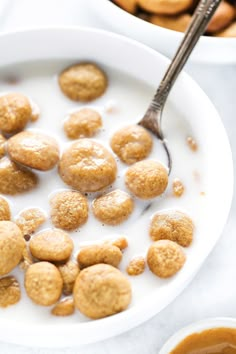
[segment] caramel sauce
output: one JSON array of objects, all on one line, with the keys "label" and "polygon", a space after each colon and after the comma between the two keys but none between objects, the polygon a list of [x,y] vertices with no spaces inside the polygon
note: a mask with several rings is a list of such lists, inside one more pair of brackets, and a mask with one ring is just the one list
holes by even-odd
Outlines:
[{"label": "caramel sauce", "polygon": [[226,328],[214,328],[216,329],[211,329],[201,332],[193,334],[187,337],[173,350],[168,354],[236,354],[236,329]]}]

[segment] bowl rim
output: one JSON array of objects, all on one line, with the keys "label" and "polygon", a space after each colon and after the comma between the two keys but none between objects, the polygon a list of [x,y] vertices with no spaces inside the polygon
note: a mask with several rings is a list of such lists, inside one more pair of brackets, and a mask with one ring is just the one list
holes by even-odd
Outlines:
[{"label": "bowl rim", "polygon": [[[26,332],[28,337],[33,333],[38,331],[41,334],[37,341],[37,346],[48,347],[55,347],[55,337],[60,343],[60,337],[65,339],[65,344],[58,344],[60,347],[72,345],[66,337],[65,333],[76,339],[76,345],[88,344],[114,336],[135,327],[140,324],[153,317],[156,313],[148,302],[145,306],[134,307],[127,310],[116,315],[94,321],[83,323],[83,331],[80,332],[81,336],[78,336],[78,324],[74,323],[67,325],[56,326],[49,323],[45,329],[44,324],[34,324],[34,326],[27,325],[20,328],[16,326],[18,334],[17,338],[11,338],[9,335],[7,340],[14,343],[29,345],[24,338]],[[170,59],[143,44],[136,41],[114,33],[99,29],[83,27],[44,27],[36,29],[23,30],[5,33],[0,33],[0,41],[18,40],[22,39],[26,41],[38,36],[42,38],[49,36],[60,38],[61,35],[81,35],[81,33],[88,33],[94,36],[100,37],[105,40],[119,41],[127,46],[145,51],[151,56],[168,64]],[[194,80],[187,74],[183,72],[181,76],[192,89],[198,93],[202,100],[207,101],[208,107],[211,111],[222,135],[227,155],[223,162],[227,164],[228,175],[227,194],[226,202],[224,205],[224,216],[221,221],[219,228],[219,232],[216,239],[214,239],[214,246],[220,237],[228,216],[230,210],[233,194],[233,163],[232,154],[227,136],[222,122],[218,113],[207,96]],[[191,281],[213,248],[212,246],[203,250],[203,254],[202,261],[198,263],[195,271],[187,281],[180,280],[177,288],[175,294],[169,294],[161,306],[160,310],[167,306]],[[12,332],[14,327],[11,321],[4,321],[4,325],[0,319],[0,324],[5,332]],[[47,339],[47,345],[42,341],[42,337]],[[118,327],[116,323],[118,319],[122,326]],[[83,335],[90,332],[90,337]],[[4,339],[0,332],[0,340]],[[153,293],[153,301],[155,299]]]}]

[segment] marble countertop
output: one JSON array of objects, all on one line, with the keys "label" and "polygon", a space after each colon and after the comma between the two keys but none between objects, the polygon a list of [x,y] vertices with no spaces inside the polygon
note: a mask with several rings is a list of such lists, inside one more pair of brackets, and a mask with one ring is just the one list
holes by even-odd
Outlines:
[{"label": "marble countertop", "polygon": [[[194,321],[200,320],[208,317],[225,316],[236,317],[236,289],[235,285],[236,273],[235,259],[236,245],[235,231],[236,227],[236,220],[234,216],[236,212],[236,200],[234,197],[230,216],[221,238],[202,268],[189,286],[176,300],[160,313],[149,321],[138,327],[117,337],[99,343],[78,348],[50,349],[29,348],[0,342],[0,353],[5,354],[88,354],[118,354],[122,353],[129,354],[156,354],[167,338],[180,328],[189,324]],[[23,0],[19,1],[13,0],[7,0],[0,16],[0,30],[7,31],[26,28],[61,25],[87,25],[97,27],[102,27],[98,20],[90,16],[86,10],[86,0]],[[236,83],[236,65],[226,66],[189,64],[185,70],[197,81],[213,102],[220,113],[229,136],[232,148],[234,161],[236,161],[236,105],[235,101]]]}]

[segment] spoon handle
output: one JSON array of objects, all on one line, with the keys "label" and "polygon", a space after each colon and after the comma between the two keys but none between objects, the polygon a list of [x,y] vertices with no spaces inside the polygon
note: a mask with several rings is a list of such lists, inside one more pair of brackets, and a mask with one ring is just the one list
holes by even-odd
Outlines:
[{"label": "spoon handle", "polygon": [[174,83],[189,57],[200,37],[204,32],[208,24],[220,3],[222,0],[201,0],[193,15],[191,22],[177,51],[161,82],[155,95],[150,105],[149,110],[156,112],[161,111],[164,105],[170,91]]}]

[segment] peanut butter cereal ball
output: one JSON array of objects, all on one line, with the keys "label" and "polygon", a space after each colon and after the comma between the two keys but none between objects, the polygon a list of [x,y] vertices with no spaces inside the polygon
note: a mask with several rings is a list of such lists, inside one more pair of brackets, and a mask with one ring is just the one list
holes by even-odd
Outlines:
[{"label": "peanut butter cereal ball", "polygon": [[191,15],[187,14],[182,14],[174,16],[154,15],[150,17],[150,22],[156,25],[166,28],[176,31],[181,32],[185,32],[191,21]]},{"label": "peanut butter cereal ball", "polygon": [[14,163],[6,157],[3,157],[0,161],[0,193],[10,195],[14,195],[26,192],[36,187],[38,183],[38,179],[36,175],[31,171]]},{"label": "peanut butter cereal ball", "polygon": [[80,269],[77,263],[72,261],[68,261],[68,262],[59,266],[58,267],[59,270],[63,280],[63,292],[65,295],[69,295],[72,294],[75,281],[80,271]]},{"label": "peanut butter cereal ball", "polygon": [[5,144],[6,140],[5,138],[1,133],[0,136],[0,160],[5,154]]},{"label": "peanut butter cereal ball", "polygon": [[113,151],[117,154],[121,161],[128,164],[132,164],[139,161],[144,159],[150,154],[152,147],[153,143],[152,138],[148,131],[142,127],[137,125],[130,126],[124,127],[116,132],[113,136],[111,140],[111,146]]},{"label": "peanut butter cereal ball", "polygon": [[125,182],[128,189],[137,197],[141,199],[149,199],[154,198],[162,194],[165,190],[167,186],[168,182],[168,173],[166,168],[160,163],[156,161],[150,160],[145,160],[136,163],[129,168],[126,173],[125,178]]},{"label": "peanut butter cereal ball", "polygon": [[73,293],[76,308],[84,314],[84,315],[93,319],[103,318],[125,310],[131,302],[131,287],[127,278],[117,269],[109,265],[103,264],[98,264],[85,269],[80,273],[76,280]]},{"label": "peanut butter cereal ball", "polygon": [[22,94],[16,93],[10,93],[0,97],[0,129],[5,133],[15,133],[24,129],[31,117],[32,111],[31,105],[28,98]]},{"label": "peanut butter cereal ball", "polygon": [[11,219],[11,214],[9,205],[7,201],[7,200],[0,196],[0,221],[5,221],[3,220],[7,221]]},{"label": "peanut butter cereal ball", "polygon": [[125,192],[117,189],[98,198],[94,200],[92,206],[95,217],[102,222],[106,224],[115,226],[123,222],[128,219],[134,208],[134,203],[131,197]]},{"label": "peanut butter cereal ball", "polygon": [[112,184],[116,180],[117,168],[116,161],[110,152],[100,144],[89,139],[81,139],[72,144],[62,155],[59,165],[59,173],[64,182],[74,188],[82,192],[93,192],[98,191]]},{"label": "peanut butter cereal ball", "polygon": [[114,4],[115,3],[122,8],[127,11],[133,14],[134,13],[135,13],[137,5],[137,0],[114,0]]},{"label": "peanut butter cereal ball", "polygon": [[73,314],[75,310],[74,302],[72,298],[64,298],[55,305],[51,311],[51,314],[55,316],[68,316]]},{"label": "peanut butter cereal ball", "polygon": [[164,239],[173,241],[184,247],[188,247],[192,243],[194,227],[193,222],[189,216],[182,212],[175,210],[170,210],[168,211],[160,212],[154,215],[152,219],[149,232],[152,239],[156,241]]},{"label": "peanut butter cereal ball", "polygon": [[68,138],[73,139],[75,139],[94,136],[97,132],[102,126],[102,120],[101,116],[98,112],[93,109],[88,108],[84,108],[71,114],[64,124],[64,130]]},{"label": "peanut butter cereal ball", "polygon": [[36,231],[46,220],[46,216],[44,212],[41,210],[37,208],[30,208],[32,209],[27,209],[22,211],[16,219],[16,223],[21,230],[23,234],[24,235],[30,235]]},{"label": "peanut butter cereal ball", "polygon": [[25,279],[24,283],[27,294],[31,300],[35,303],[39,305],[45,306],[49,306],[55,304],[59,299],[61,295],[62,291],[63,282],[59,270],[54,265],[48,262],[39,262],[35,263],[28,268],[25,275]]},{"label": "peanut butter cereal ball", "polygon": [[69,235],[65,232],[61,230],[57,229],[53,229],[51,230],[43,231],[39,233],[32,238],[31,239],[29,244],[32,255],[36,258],[43,261],[62,262],[68,260],[73,250],[73,243]]},{"label": "peanut butter cereal ball", "polygon": [[60,74],[59,79],[59,84],[62,91],[66,96],[72,100],[86,102],[91,101],[101,96],[105,91],[107,87],[107,78],[105,74],[97,65],[90,63],[82,63],[73,65],[66,69]]},{"label": "peanut butter cereal ball", "polygon": [[5,308],[9,306],[13,305],[20,301],[21,295],[20,287],[18,282],[15,277],[11,276],[6,276],[8,277],[1,278],[0,281],[0,307]]},{"label": "peanut butter cereal ball", "polygon": [[143,257],[139,256],[140,257],[136,257],[131,260],[126,269],[127,273],[131,276],[136,276],[142,274],[145,270],[145,259]]},{"label": "peanut butter cereal ball", "polygon": [[235,10],[234,6],[225,1],[222,1],[213,16],[207,28],[207,32],[209,33],[213,33],[221,31],[228,26],[232,22],[235,17]]},{"label": "peanut butter cereal ball", "polygon": [[27,131],[19,133],[8,140],[7,146],[7,150],[10,157],[13,161],[34,169],[45,171],[52,169],[56,165],[59,160],[59,148],[57,142],[53,138],[43,134]]},{"label": "peanut butter cereal ball", "polygon": [[112,245],[113,244],[103,243],[105,244],[100,244],[87,246],[81,249],[77,257],[77,260],[81,268],[89,267],[89,266],[102,263],[107,264],[109,264],[114,267],[118,267],[118,266],[122,259],[122,254],[121,250],[117,247]]},{"label": "peanut butter cereal ball", "polygon": [[144,10],[153,13],[167,15],[175,15],[184,11],[190,9],[193,3],[193,0],[137,0],[138,5]]},{"label": "peanut butter cereal ball", "polygon": [[184,264],[186,259],[185,255],[180,246],[176,243],[172,241],[168,240],[161,240],[153,243],[150,247],[148,251],[147,258],[147,262],[150,269],[154,274],[161,278],[166,278],[170,277],[174,275],[182,268]]},{"label": "peanut butter cereal ball", "polygon": [[0,276],[5,275],[10,272],[18,265],[21,260],[23,252],[24,246],[24,241],[23,236],[20,229],[13,222],[9,221],[0,221],[0,255],[1,253],[0,260]]},{"label": "peanut butter cereal ball", "polygon": [[51,209],[51,219],[54,226],[61,229],[71,231],[76,229],[86,223],[88,216],[88,203],[86,198],[80,192],[72,191],[63,191],[56,194],[53,197],[50,201]]}]

